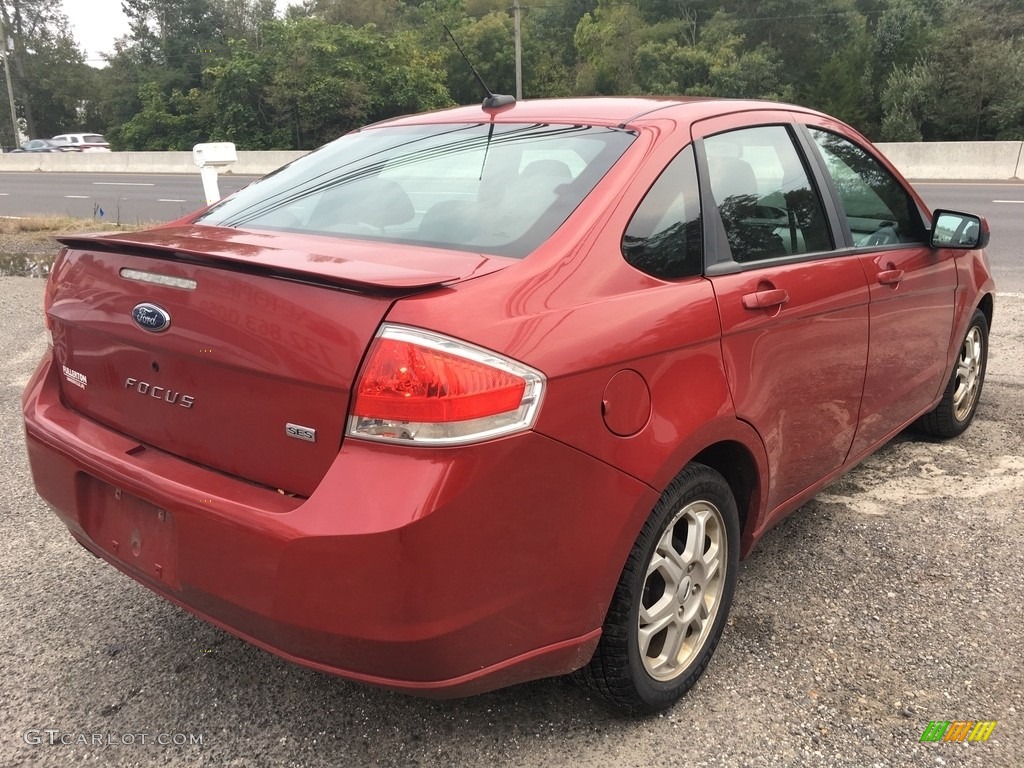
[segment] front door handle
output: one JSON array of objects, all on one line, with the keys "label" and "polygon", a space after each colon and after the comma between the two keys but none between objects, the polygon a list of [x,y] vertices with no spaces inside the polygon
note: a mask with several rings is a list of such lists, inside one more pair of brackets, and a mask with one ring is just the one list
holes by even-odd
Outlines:
[{"label": "front door handle", "polygon": [[900,269],[890,269],[879,273],[878,274],[878,282],[883,285],[895,285],[902,281],[904,274],[904,270]]},{"label": "front door handle", "polygon": [[770,289],[742,295],[742,302],[744,307],[751,310],[760,309],[769,309],[775,307],[781,306],[789,301],[789,296],[787,291],[783,289]]}]

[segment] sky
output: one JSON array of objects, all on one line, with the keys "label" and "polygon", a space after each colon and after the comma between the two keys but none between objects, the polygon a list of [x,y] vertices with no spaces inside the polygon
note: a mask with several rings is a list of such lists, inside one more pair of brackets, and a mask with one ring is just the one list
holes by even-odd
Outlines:
[{"label": "sky", "polygon": [[121,0],[64,0],[63,9],[70,22],[73,34],[80,47],[85,47],[87,63],[96,67],[104,66],[101,53],[113,53],[113,43],[115,39],[128,33],[128,22],[121,8]]},{"label": "sky", "polygon": [[[85,48],[87,64],[97,67],[105,66],[102,53],[113,53],[115,39],[129,33],[128,21],[121,8],[121,0],[63,0],[63,9],[70,22],[74,36],[80,47]],[[288,3],[284,0],[276,0],[279,14]]]}]

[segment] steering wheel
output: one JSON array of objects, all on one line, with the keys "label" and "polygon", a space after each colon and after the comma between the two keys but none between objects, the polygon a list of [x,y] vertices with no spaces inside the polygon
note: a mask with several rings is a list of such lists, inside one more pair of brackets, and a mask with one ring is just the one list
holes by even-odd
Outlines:
[{"label": "steering wheel", "polygon": [[899,237],[893,225],[887,225],[881,227],[869,236],[866,240],[864,244],[868,246],[872,246],[885,245],[899,243]]}]

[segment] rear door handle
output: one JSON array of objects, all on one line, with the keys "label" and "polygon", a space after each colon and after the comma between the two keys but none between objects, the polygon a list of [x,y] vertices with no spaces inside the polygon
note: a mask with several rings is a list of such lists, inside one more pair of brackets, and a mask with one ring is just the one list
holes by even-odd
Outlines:
[{"label": "rear door handle", "polygon": [[883,285],[891,285],[898,284],[903,278],[904,274],[904,270],[900,269],[891,269],[878,273],[878,282]]},{"label": "rear door handle", "polygon": [[743,306],[747,309],[765,309],[780,306],[788,302],[789,298],[788,292],[784,289],[770,289],[742,295],[742,300]]}]

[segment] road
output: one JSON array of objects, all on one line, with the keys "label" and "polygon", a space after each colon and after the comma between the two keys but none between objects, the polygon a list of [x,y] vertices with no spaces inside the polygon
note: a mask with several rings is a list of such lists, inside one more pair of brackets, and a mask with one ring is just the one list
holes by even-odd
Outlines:
[{"label": "road", "polygon": [[[107,222],[127,224],[170,221],[203,206],[206,202],[197,168],[195,175],[153,174],[19,173],[8,172],[0,173],[0,216],[22,216],[48,214],[64,214],[81,218],[97,218]],[[249,184],[255,177],[234,176],[222,174],[219,178],[220,193],[225,196]]]},{"label": "road", "polygon": [[[103,220],[130,224],[173,220],[202,206],[204,201],[199,175],[164,175],[53,173],[2,173],[0,177],[0,215],[66,214],[77,217],[98,217],[101,209]],[[928,205],[977,213],[987,217],[993,233],[992,242],[988,250],[1001,292],[1024,293],[1024,265],[1019,244],[1024,242],[1024,183],[1005,182],[951,183],[917,182],[916,186]],[[224,196],[251,183],[256,177],[220,175],[220,189]]]},{"label": "road", "polygon": [[1006,293],[1024,293],[1024,186],[1022,182],[996,182],[917,182],[914,186],[933,210],[940,207],[980,214],[987,218],[992,232],[991,243],[987,249],[999,291]]}]

